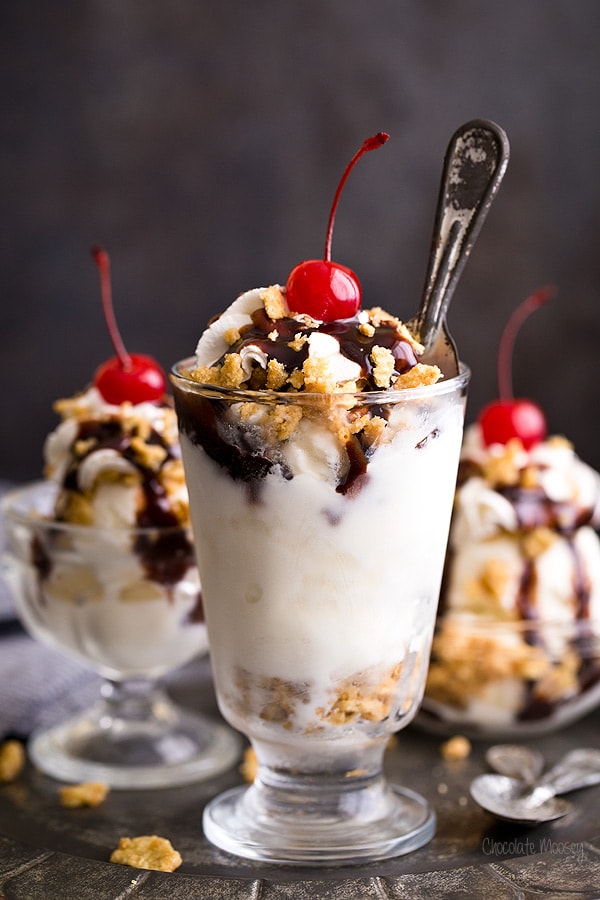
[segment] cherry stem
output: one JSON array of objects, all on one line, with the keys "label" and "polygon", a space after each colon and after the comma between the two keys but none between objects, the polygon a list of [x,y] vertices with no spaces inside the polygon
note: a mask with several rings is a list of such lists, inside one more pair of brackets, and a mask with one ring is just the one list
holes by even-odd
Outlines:
[{"label": "cherry stem", "polygon": [[349,162],[342,176],[337,188],[331,208],[327,229],[324,256],[325,261],[331,261],[331,249],[333,228],[338,205],[341,193],[348,177],[350,173],[360,158],[366,153],[379,148],[389,139],[389,134],[384,132],[380,132],[364,140],[362,145]]},{"label": "cherry stem", "polygon": [[91,249],[92,256],[99,270],[102,305],[107,328],[116,353],[124,369],[130,369],[132,364],[131,358],[125,347],[120,334],[114,314],[112,299],[112,291],[110,269],[110,259],[108,254],[100,245],[93,245]]},{"label": "cherry stem", "polygon": [[497,374],[499,394],[501,400],[513,400],[512,373],[512,357],[515,338],[523,323],[534,311],[554,297],[556,293],[556,286],[548,285],[538,289],[529,295],[514,311],[508,320],[501,336],[498,353]]}]

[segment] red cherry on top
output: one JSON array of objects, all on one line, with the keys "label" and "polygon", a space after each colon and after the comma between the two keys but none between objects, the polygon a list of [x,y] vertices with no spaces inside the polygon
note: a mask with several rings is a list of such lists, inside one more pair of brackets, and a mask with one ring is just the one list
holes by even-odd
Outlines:
[{"label": "red cherry on top", "polygon": [[515,400],[496,401],[484,407],[479,416],[479,422],[482,432],[484,443],[488,446],[495,443],[506,445],[513,438],[519,438],[527,450],[545,439],[547,432],[546,420],[542,410],[533,402],[525,399]]},{"label": "red cherry on top", "polygon": [[513,398],[511,372],[512,352],[516,335],[526,318],[555,295],[556,291],[553,286],[546,286],[535,291],[520,304],[510,317],[501,336],[498,355],[498,382],[500,398],[484,407],[478,418],[483,440],[486,446],[496,443],[504,445],[514,438],[519,438],[527,451],[545,439],[547,432],[546,418],[540,407],[531,400]]},{"label": "red cherry on top", "polygon": [[129,354],[125,348],[120,335],[113,311],[109,256],[101,247],[94,245],[91,252],[99,271],[102,303],[106,324],[117,355],[102,363],[96,370],[94,377],[94,384],[106,402],[115,405],[127,402],[134,404],[160,401],[165,393],[167,385],[166,377],[158,363],[150,357],[140,354]]},{"label": "red cherry on top", "polygon": [[362,295],[360,283],[355,273],[350,268],[331,261],[331,245],[334,222],[340,196],[349,174],[357,162],[364,154],[380,147],[388,140],[389,136],[386,132],[381,132],[365,140],[348,164],[338,185],[331,208],[327,229],[324,256],[322,260],[305,260],[293,268],[286,282],[286,296],[289,309],[295,313],[307,314],[320,321],[330,321],[352,317],[360,308]]}]

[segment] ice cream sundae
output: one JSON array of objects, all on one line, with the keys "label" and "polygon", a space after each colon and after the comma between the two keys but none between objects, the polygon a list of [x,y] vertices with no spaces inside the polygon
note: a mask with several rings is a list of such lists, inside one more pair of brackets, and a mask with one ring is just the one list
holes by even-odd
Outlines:
[{"label": "ice cream sundae", "polygon": [[533,401],[514,399],[507,376],[515,331],[528,314],[552,296],[549,288],[534,292],[510,319],[499,348],[500,400],[489,404],[466,431],[461,457],[441,603],[421,721],[432,728],[465,728],[482,735],[541,732],[570,722],[600,702],[600,542],[596,530],[600,522],[600,476],[577,456],[571,442],[559,435],[547,436],[544,414]]},{"label": "ice cream sundae", "polygon": [[[200,336],[195,355],[174,366],[172,378],[218,697],[225,718],[253,740],[260,771],[246,798],[219,824],[218,800],[205,814],[205,833],[223,848],[253,856],[266,835],[245,839],[258,822],[274,821],[284,840],[290,835],[272,805],[266,815],[258,790],[277,793],[290,770],[305,777],[350,783],[361,778],[383,792],[371,809],[396,803],[368,767],[382,756],[387,737],[411,719],[422,696],[442,569],[461,439],[468,371],[444,380],[438,367],[418,361],[423,348],[402,322],[378,306],[364,306],[356,273],[331,260],[331,231],[340,190],[356,160],[388,139],[381,133],[365,142],[344,173],[330,214],[324,258],[300,262],[285,281],[242,293]],[[350,824],[337,826],[329,822],[327,854],[348,853]],[[281,854],[257,858],[285,859],[297,852],[288,847]],[[319,859],[314,848],[295,858]],[[364,826],[359,841],[369,842]],[[392,828],[398,846],[397,822]]]},{"label": "ice cream sundae", "polygon": [[189,517],[189,507],[173,406],[166,394],[167,380],[157,363],[148,357],[126,353],[112,311],[108,255],[98,247],[92,253],[99,267],[104,312],[117,355],[99,367],[89,388],[55,405],[62,421],[45,441],[45,480],[14,490],[2,501],[6,527],[5,570],[20,617],[31,634],[103,675],[100,702],[31,736],[28,749],[35,764],[48,774],[66,781],[101,782],[119,788],[144,788],[186,783],[214,775],[235,762],[239,743],[227,728],[177,706],[155,682],[167,673],[207,651],[208,643]]},{"label": "ice cream sundae", "polygon": [[[33,579],[39,584],[35,602],[23,602],[20,612],[32,633],[89,662],[109,677],[157,676],[207,650],[198,575],[189,527],[189,508],[172,400],[166,395],[166,380],[157,363],[147,357],[127,354],[116,331],[116,342],[121,354],[99,367],[89,388],[54,405],[62,421],[46,440],[44,451],[46,483],[35,488],[35,496],[44,495],[39,512],[57,523],[44,540],[38,535],[33,556],[23,549]],[[111,333],[115,333],[108,284],[108,255],[98,247],[93,251],[101,273],[105,313]],[[24,513],[35,498],[31,488],[22,493],[21,506]]]}]

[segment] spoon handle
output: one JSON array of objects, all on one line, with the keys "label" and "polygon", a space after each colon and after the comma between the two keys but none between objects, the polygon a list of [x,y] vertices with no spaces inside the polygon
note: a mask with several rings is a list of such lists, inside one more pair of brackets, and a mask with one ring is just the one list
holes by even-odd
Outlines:
[{"label": "spoon handle", "polygon": [[549,790],[554,794],[563,794],[570,791],[600,783],[600,750],[593,748],[581,748],[570,752],[564,757],[537,782],[538,787]]},{"label": "spoon handle", "polygon": [[491,121],[474,120],[460,126],[450,140],[444,161],[433,232],[432,247],[421,306],[415,320],[420,341],[428,350],[444,323],[447,309],[456,285],[503,177],[508,163],[509,147],[507,136],[501,127]]}]

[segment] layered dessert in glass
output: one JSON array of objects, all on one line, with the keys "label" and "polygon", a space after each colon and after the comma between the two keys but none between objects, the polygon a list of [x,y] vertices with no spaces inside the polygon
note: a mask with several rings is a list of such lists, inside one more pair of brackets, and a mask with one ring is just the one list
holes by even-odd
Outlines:
[{"label": "layered dessert in glass", "polygon": [[545,414],[533,400],[513,397],[511,370],[513,343],[524,322],[554,296],[557,290],[550,284],[532,292],[513,310],[502,332],[498,349],[498,399],[487,404],[466,432],[462,449],[444,580],[426,695],[419,721],[429,729],[444,732],[457,729],[482,738],[524,737],[551,731],[575,721],[600,703],[600,500],[600,476],[577,456],[573,444],[560,434],[549,435]]},{"label": "layered dessert in glass", "polygon": [[[150,357],[126,354],[117,332],[118,356],[100,365],[90,386],[54,406],[62,421],[44,442],[45,480],[16,489],[3,498],[2,509],[5,521],[4,574],[13,594],[18,614],[31,635],[101,674],[100,702],[64,721],[35,731],[28,743],[31,759],[44,772],[67,781],[101,781],[112,787],[140,788],[185,783],[212,776],[235,763],[240,743],[227,727],[176,705],[155,682],[174,669],[207,652],[208,641],[189,516],[189,508],[175,414],[164,374]],[[107,290],[108,256],[97,248],[107,320],[111,331],[112,304]]]},{"label": "layered dessert in glass", "polygon": [[577,456],[571,443],[560,435],[551,436],[526,449],[518,439],[486,446],[478,423],[467,429],[461,459],[447,565],[425,701],[419,721],[439,731],[460,729],[483,737],[539,734],[568,724],[600,704],[600,540],[596,531],[600,522],[600,476]]},{"label": "layered dessert in glass", "polygon": [[389,735],[412,720],[423,692],[444,558],[461,439],[468,371],[444,381],[437,366],[419,364],[420,346],[400,320],[378,308],[360,310],[346,318],[321,320],[290,307],[290,289],[275,285],[242,294],[202,335],[194,357],[175,365],[172,378],[218,698],[224,717],[253,741],[260,769],[254,786],[216,800],[205,812],[204,829],[211,840],[231,852],[263,859],[326,861],[392,855],[421,845],[433,832],[433,814],[409,790],[389,787],[381,775],[382,754]]}]

